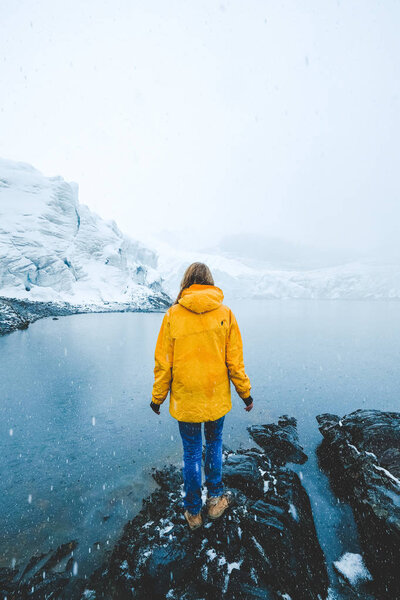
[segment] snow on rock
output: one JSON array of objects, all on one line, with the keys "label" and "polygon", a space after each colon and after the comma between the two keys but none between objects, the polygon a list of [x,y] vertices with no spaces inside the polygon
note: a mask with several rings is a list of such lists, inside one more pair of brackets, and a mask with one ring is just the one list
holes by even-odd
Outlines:
[{"label": "snow on rock", "polygon": [[366,567],[360,554],[356,554],[347,552],[337,561],[334,561],[334,566],[338,573],[352,586],[356,586],[359,582],[372,580],[372,576]]},{"label": "snow on rock", "polygon": [[[398,557],[400,553],[400,413],[370,409],[359,409],[343,417],[328,413],[318,415],[317,419],[323,440],[317,451],[320,467],[328,474],[332,488],[337,497],[351,506],[360,536],[360,544],[366,565],[373,578],[377,598],[396,598],[400,587],[400,575],[398,567]],[[347,557],[343,564],[355,564],[358,559]]]},{"label": "snow on rock", "polygon": [[46,177],[30,165],[0,158],[0,296],[4,297],[57,302],[66,302],[73,305],[94,304],[100,307],[117,302],[143,308],[150,298],[161,300],[161,304],[168,300],[162,288],[162,281],[156,269],[157,255],[142,244],[123,235],[114,222],[105,221],[78,201],[78,186],[74,183],[68,183],[60,177]]},{"label": "snow on rock", "polygon": [[[191,532],[186,522],[181,494],[182,470],[176,465],[167,465],[160,470],[154,468],[153,477],[160,487],[143,501],[142,509],[126,526],[112,553],[86,583],[87,589],[93,590],[99,598],[129,598],[140,600],[171,598],[175,600],[228,600],[275,599],[298,600],[325,599],[328,592],[328,578],[324,556],[318,541],[308,496],[296,473],[282,465],[292,452],[288,443],[284,447],[279,441],[288,437],[288,423],[292,427],[291,436],[296,443],[294,419],[285,416],[274,429],[280,452],[271,456],[259,448],[224,450],[224,482],[233,497],[230,507],[218,520],[207,519],[207,511],[203,510],[204,526]],[[264,477],[277,482],[264,492]],[[289,514],[290,504],[296,507],[297,521]],[[129,570],[121,570],[120,565],[127,560]],[[173,523],[172,531],[165,532],[166,523]]]}]

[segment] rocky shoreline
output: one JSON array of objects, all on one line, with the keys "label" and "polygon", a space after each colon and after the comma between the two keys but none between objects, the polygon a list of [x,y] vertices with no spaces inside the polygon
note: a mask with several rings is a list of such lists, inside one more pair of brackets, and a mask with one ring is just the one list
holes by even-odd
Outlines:
[{"label": "rocky shoreline", "polygon": [[117,600],[128,598],[135,600],[262,600],[325,600],[336,598],[371,598],[382,600],[399,598],[400,583],[398,571],[400,519],[400,414],[371,410],[358,410],[342,418],[327,413],[317,417],[323,440],[317,451],[320,467],[327,473],[337,499],[350,504],[359,530],[362,554],[346,553],[332,565],[342,578],[342,589],[337,596],[330,590],[327,564],[317,536],[310,500],[299,476],[287,463],[303,464],[308,460],[298,438],[295,418],[284,416],[275,423],[248,427],[249,434],[259,447],[233,450],[225,446],[223,453],[223,481],[235,498],[231,508],[217,521],[209,521],[204,513],[204,526],[191,533],[183,516],[183,483],[181,469],[173,464],[152,472],[159,487],[143,502],[142,509],[125,527],[119,540],[98,569],[87,580],[79,577],[74,551],[78,543],[71,541],[48,553],[34,556],[27,563],[0,570],[0,597],[8,599]]},{"label": "rocky shoreline", "polygon": [[171,300],[168,295],[163,292],[158,292],[147,297],[139,303],[123,303],[117,302],[113,303],[74,305],[67,302],[56,302],[34,301],[23,299],[11,298],[0,296],[0,336],[13,332],[13,331],[26,329],[30,324],[41,318],[66,316],[75,314],[90,313],[119,312],[156,312],[166,310],[171,304]]},{"label": "rocky shoreline", "polygon": [[[281,466],[300,449],[298,442],[294,419],[282,417],[277,425],[263,425],[267,438],[274,438],[278,447],[284,441],[277,461],[258,448],[235,451],[224,449],[224,482],[234,494],[234,505],[217,521],[206,520],[203,528],[191,533],[184,519],[182,507],[183,486],[181,471],[172,465],[153,475],[160,486],[144,503],[142,511],[126,527],[109,560],[94,573],[81,598],[118,598],[188,600],[283,598],[309,600],[327,597],[328,579],[324,557],[317,538],[309,499],[297,474]],[[260,441],[260,427],[249,427],[250,435]],[[307,458],[303,454],[301,463]]]},{"label": "rocky shoreline", "polygon": [[375,410],[358,410],[342,418],[331,414],[322,414],[317,417],[319,428],[324,438],[318,450],[318,457],[321,468],[327,472],[335,495],[352,507],[359,534],[365,562],[374,582],[374,591],[380,600],[400,598],[400,494],[400,413],[386,412]]}]

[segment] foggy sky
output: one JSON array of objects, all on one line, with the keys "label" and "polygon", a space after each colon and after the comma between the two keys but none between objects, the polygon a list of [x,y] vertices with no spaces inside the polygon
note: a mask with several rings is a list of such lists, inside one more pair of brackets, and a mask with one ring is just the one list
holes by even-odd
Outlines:
[{"label": "foggy sky", "polygon": [[274,1],[92,0],[2,0],[0,30],[0,156],[33,164],[47,176],[58,175],[79,183],[81,201],[106,218],[114,218],[123,231],[137,236],[168,230],[195,230],[207,240],[242,231],[334,248],[399,249],[400,234],[400,4],[397,0],[329,1]]}]

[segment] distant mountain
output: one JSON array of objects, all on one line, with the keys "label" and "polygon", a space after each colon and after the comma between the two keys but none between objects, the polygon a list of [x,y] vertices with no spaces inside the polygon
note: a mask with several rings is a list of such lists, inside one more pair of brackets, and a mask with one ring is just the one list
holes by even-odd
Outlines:
[{"label": "distant mountain", "polygon": [[120,303],[132,309],[151,309],[167,306],[170,300],[165,294],[157,268],[157,254],[142,244],[122,234],[115,223],[105,221],[78,201],[78,184],[65,182],[61,177],[46,177],[34,168],[27,164],[0,159],[0,297],[69,303],[75,305],[91,305],[101,308]]},{"label": "distant mountain", "polygon": [[[227,302],[237,298],[254,298],[277,299],[295,298],[330,299],[400,299],[400,266],[398,262],[379,262],[369,259],[338,262],[338,256],[335,261],[330,257],[327,265],[312,268],[305,260],[306,251],[296,268],[290,261],[291,267],[275,266],[289,263],[288,255],[277,254],[269,267],[264,260],[256,261],[253,254],[241,257],[236,243],[234,253],[223,252],[222,247],[226,249],[225,243],[207,251],[186,251],[178,250],[171,245],[154,237],[147,241],[158,253],[158,270],[164,281],[164,287],[169,295],[176,296],[184,270],[191,262],[200,261],[209,265],[217,285],[223,289]],[[316,264],[328,260],[327,256],[314,259]]]},{"label": "distant mountain", "polygon": [[340,264],[357,261],[364,258],[361,252],[350,252],[343,250],[335,250],[324,248],[317,248],[305,243],[298,243],[258,234],[241,233],[237,234],[224,235],[216,246],[213,252],[244,261],[249,265],[272,269],[284,269],[303,270],[336,266]]}]

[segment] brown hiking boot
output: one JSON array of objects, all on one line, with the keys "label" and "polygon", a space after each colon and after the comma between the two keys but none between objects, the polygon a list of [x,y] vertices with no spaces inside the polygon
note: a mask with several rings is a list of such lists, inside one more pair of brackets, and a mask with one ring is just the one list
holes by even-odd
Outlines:
[{"label": "brown hiking boot", "polygon": [[230,505],[232,502],[232,494],[229,492],[225,492],[220,496],[212,497],[208,497],[206,504],[208,510],[207,514],[210,519],[215,519],[219,518]]},{"label": "brown hiking boot", "polygon": [[201,526],[202,524],[202,516],[200,511],[197,515],[193,515],[187,510],[185,510],[184,513],[185,518],[188,523],[191,530],[193,530]]}]

